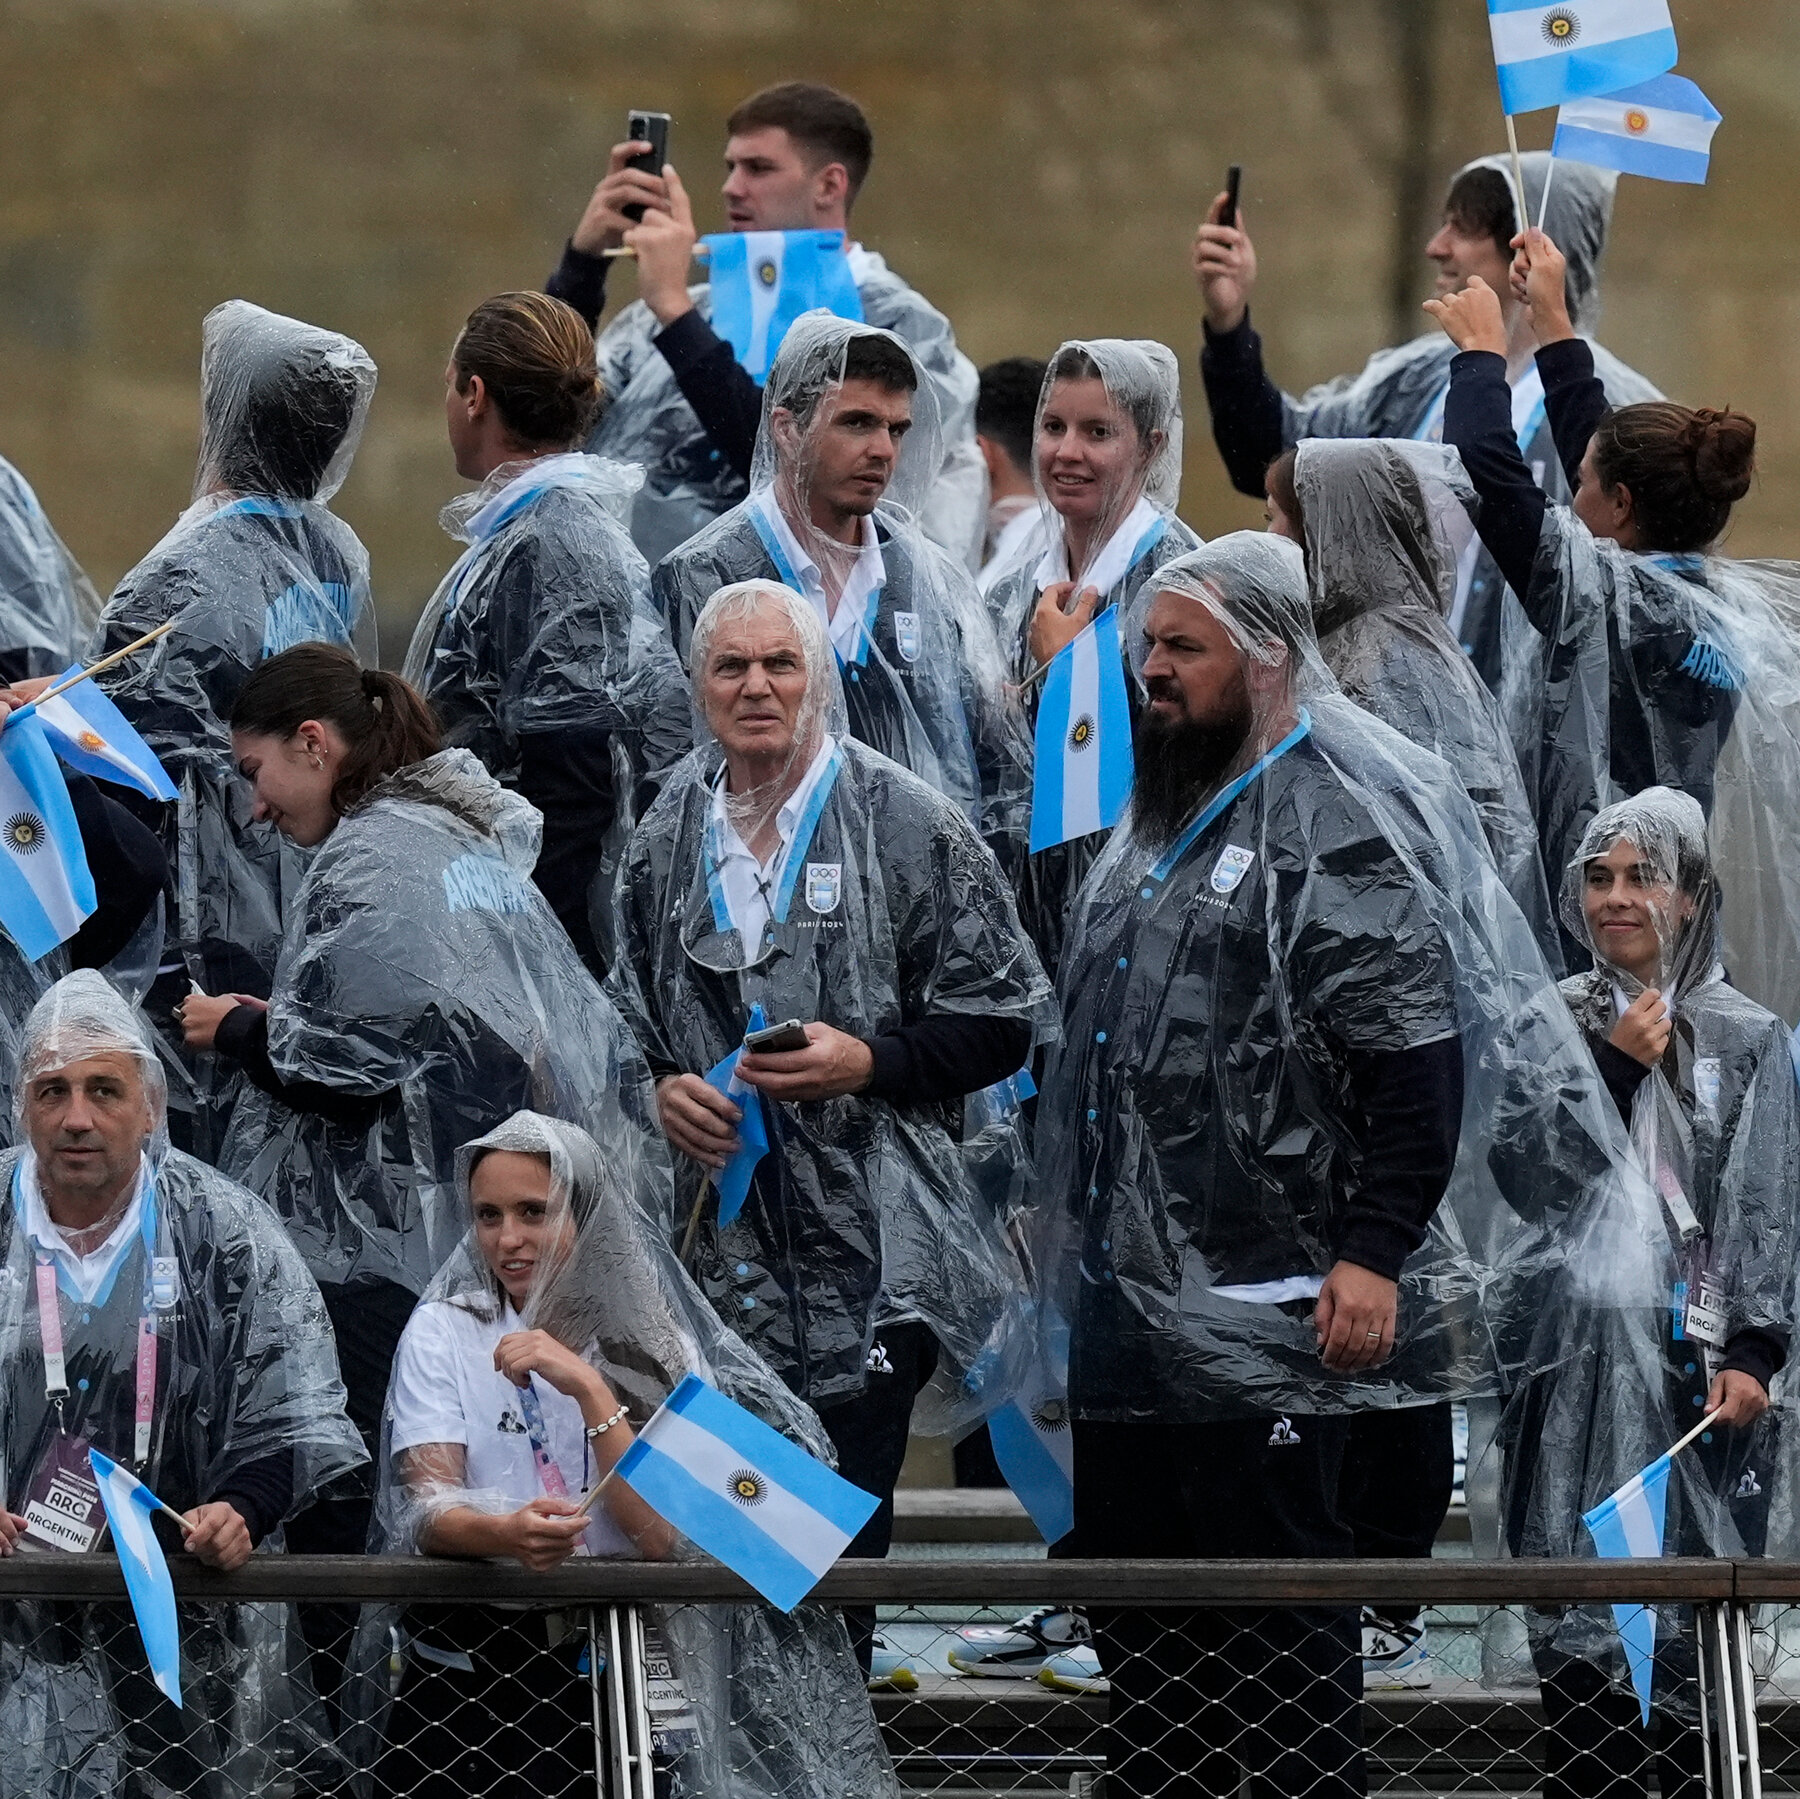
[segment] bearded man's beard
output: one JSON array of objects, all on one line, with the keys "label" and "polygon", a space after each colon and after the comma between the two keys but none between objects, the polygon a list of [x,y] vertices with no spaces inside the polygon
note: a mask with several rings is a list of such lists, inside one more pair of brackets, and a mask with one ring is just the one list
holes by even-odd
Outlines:
[{"label": "bearded man's beard", "polygon": [[[1140,714],[1134,733],[1135,775],[1131,816],[1134,835],[1148,848],[1160,851],[1173,842],[1238,758],[1251,731],[1254,718],[1248,686],[1240,673],[1233,688],[1203,717],[1183,711],[1172,715],[1148,709]],[[1180,698],[1180,689],[1172,680],[1160,676],[1147,683],[1151,698]]]}]

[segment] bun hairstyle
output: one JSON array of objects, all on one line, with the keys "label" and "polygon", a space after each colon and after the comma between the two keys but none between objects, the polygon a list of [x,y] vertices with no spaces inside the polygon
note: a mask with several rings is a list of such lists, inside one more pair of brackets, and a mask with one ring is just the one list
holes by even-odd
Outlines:
[{"label": "bun hairstyle", "polygon": [[485,300],[470,314],[451,352],[458,393],[467,393],[470,378],[479,376],[512,437],[529,449],[573,449],[585,439],[602,406],[592,331],[567,303],[540,293],[510,292]]},{"label": "bun hairstyle", "polygon": [[443,747],[439,725],[428,703],[400,676],[380,669],[363,669],[349,652],[326,643],[302,643],[262,663],[241,688],[229,718],[231,731],[289,740],[307,719],[332,724],[350,746],[330,796],[340,816],[352,810],[378,782],[400,769],[437,753]]},{"label": "bun hairstyle", "polygon": [[1732,505],[1748,493],[1755,466],[1755,421],[1732,410],[1692,409],[1663,400],[1627,406],[1606,414],[1592,441],[1596,474],[1605,486],[1625,485],[1632,497],[1640,546],[1646,550],[1683,554],[1710,547],[1725,529]]}]

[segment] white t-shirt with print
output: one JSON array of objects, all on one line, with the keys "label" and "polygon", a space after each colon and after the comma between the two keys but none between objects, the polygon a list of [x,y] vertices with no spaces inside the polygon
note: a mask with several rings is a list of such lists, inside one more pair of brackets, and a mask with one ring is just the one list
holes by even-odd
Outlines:
[{"label": "white t-shirt with print", "polygon": [[[544,1494],[519,1400],[521,1391],[494,1367],[494,1349],[502,1337],[525,1328],[511,1305],[490,1321],[452,1301],[431,1301],[416,1307],[396,1351],[389,1396],[392,1453],[431,1443],[460,1444],[466,1449],[465,1485],[475,1494],[502,1495],[516,1508]],[[579,1499],[596,1477],[578,1402],[533,1376],[551,1455],[560,1469],[572,1499]],[[601,1505],[583,1539],[585,1553],[630,1558],[636,1551]]]}]

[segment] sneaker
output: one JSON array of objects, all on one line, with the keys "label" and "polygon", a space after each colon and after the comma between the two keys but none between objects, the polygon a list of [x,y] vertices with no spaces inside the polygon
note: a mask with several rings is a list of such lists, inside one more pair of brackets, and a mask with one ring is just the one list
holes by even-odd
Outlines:
[{"label": "sneaker", "polygon": [[1433,1684],[1425,1627],[1416,1620],[1402,1622],[1389,1619],[1365,1607],[1362,1616],[1363,1684],[1365,1690],[1399,1690],[1425,1688]]},{"label": "sneaker", "polygon": [[878,1632],[872,1640],[871,1665],[867,1684],[870,1691],[885,1691],[916,1692],[920,1684],[917,1673],[910,1664],[910,1658],[893,1646]]},{"label": "sneaker", "polygon": [[1052,1656],[1092,1642],[1086,1613],[1077,1609],[1045,1607],[1004,1627],[968,1627],[956,1632],[957,1643],[948,1650],[947,1660],[956,1671],[969,1676],[1031,1678],[1038,1675]]},{"label": "sneaker", "polygon": [[1049,1656],[1037,1673],[1039,1683],[1055,1691],[1067,1693],[1105,1693],[1110,1691],[1110,1683],[1103,1675],[1095,1650],[1090,1646],[1084,1645]]}]

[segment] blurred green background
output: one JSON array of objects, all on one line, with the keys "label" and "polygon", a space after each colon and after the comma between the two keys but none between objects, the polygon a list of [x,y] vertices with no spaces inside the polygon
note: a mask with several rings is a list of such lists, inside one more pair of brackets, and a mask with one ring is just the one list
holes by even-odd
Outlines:
[{"label": "blurred green background", "polygon": [[[441,366],[467,309],[488,293],[542,281],[633,104],[674,113],[673,157],[713,229],[724,115],[756,85],[801,75],[838,83],[863,101],[877,131],[876,165],[855,220],[858,233],[945,310],[977,362],[1082,335],[1155,335],[1181,354],[1189,425],[1183,514],[1206,536],[1258,520],[1259,508],[1229,493],[1211,448],[1194,357],[1198,304],[1185,261],[1193,225],[1232,160],[1245,164],[1245,209],[1263,264],[1255,312],[1276,374],[1292,387],[1357,366],[1372,348],[1410,332],[1429,275],[1419,251],[1452,170],[1504,142],[1481,0],[669,0],[551,0],[478,6],[447,0],[0,0],[0,449],[22,466],[103,592],[148,548],[187,502],[196,434],[199,324],[208,307],[235,294],[354,334],[382,370],[367,437],[338,507],[369,543],[389,662],[453,551],[435,516],[458,485],[441,440]],[[1622,181],[1600,335],[1679,399],[1747,408],[1762,424],[1761,479],[1730,541],[1739,554],[1800,554],[1800,290],[1791,273],[1800,223],[1800,10],[1789,0],[1674,1],[1682,63],[1724,113],[1708,188]],[[1548,142],[1549,113],[1521,121],[1526,147]]]}]

